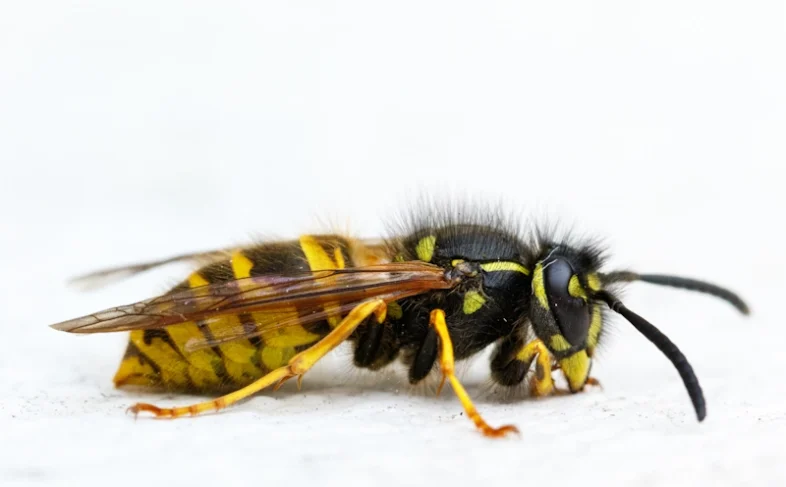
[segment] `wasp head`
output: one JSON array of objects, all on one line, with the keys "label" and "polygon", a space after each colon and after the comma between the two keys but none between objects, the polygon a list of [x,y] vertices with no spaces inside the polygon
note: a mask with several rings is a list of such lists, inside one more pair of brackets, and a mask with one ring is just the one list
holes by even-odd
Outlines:
[{"label": "wasp head", "polygon": [[532,298],[530,302],[530,317],[535,332],[555,357],[568,382],[571,391],[576,392],[582,390],[588,379],[591,365],[591,358],[600,333],[601,321],[600,307],[590,299],[591,294],[600,289],[600,280],[597,273],[598,260],[594,255],[562,246],[555,246],[546,250],[543,257],[536,262],[532,277]]}]

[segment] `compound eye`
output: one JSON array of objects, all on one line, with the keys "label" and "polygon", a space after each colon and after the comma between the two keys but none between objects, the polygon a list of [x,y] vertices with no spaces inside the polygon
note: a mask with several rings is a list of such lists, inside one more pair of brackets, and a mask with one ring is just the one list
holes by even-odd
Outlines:
[{"label": "compound eye", "polygon": [[588,305],[583,299],[572,296],[569,291],[570,281],[574,274],[574,270],[568,261],[564,259],[557,258],[544,266],[544,284],[551,308],[560,331],[570,344],[575,346],[584,344],[588,335],[590,322],[590,315]]}]

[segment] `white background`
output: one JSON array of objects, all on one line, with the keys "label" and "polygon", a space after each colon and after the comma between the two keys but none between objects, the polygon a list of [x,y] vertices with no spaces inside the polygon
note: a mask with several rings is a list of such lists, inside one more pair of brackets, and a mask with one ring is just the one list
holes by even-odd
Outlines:
[{"label": "white background", "polygon": [[[213,3],[199,2],[3,2],[0,16],[0,484],[95,485],[407,485],[774,485],[786,483],[786,394],[784,344],[783,164],[786,153],[786,11],[783,2],[670,1],[460,2],[286,2]],[[412,390],[400,376],[365,376],[352,371],[344,349],[307,376],[303,393],[264,394],[221,414],[175,421],[132,420],[123,410],[137,400],[184,405],[196,399],[115,391],[110,383],[126,342],[124,334],[80,337],[52,331],[47,324],[157,294],[188,271],[175,265],[90,294],[66,286],[67,278],[93,269],[234,244],[258,235],[288,237],[347,223],[357,235],[374,235],[417,193],[502,198],[512,209],[555,218],[608,241],[616,264],[647,272],[671,272],[716,281],[742,293],[754,310],[748,319],[713,298],[638,283],[627,290],[627,304],[662,328],[689,356],[705,388],[709,418],[698,425],[677,373],[658,351],[619,319],[593,371],[605,386],[577,396],[505,402],[488,384],[487,357],[479,357],[461,374],[489,422],[517,424],[523,437],[491,442],[474,431],[449,388],[438,399],[425,387]]]}]

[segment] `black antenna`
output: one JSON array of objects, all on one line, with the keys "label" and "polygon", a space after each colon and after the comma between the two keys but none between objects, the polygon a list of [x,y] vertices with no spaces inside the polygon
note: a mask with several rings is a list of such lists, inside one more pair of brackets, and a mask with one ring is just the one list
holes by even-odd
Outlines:
[{"label": "black antenna", "polygon": [[653,325],[643,318],[630,310],[615,297],[605,291],[599,291],[594,295],[605,302],[611,309],[624,317],[640,332],[660,350],[673,364],[679,373],[687,390],[693,404],[698,420],[703,421],[706,416],[706,405],[702,390],[694,371],[684,355],[671,340]]},{"label": "black antenna", "polygon": [[750,310],[747,304],[735,293],[725,288],[704,281],[676,276],[657,274],[639,274],[632,272],[624,271],[608,273],[604,277],[604,282],[627,282],[638,281],[695,291],[711,295],[719,298],[729,303],[745,315],[749,314]]}]

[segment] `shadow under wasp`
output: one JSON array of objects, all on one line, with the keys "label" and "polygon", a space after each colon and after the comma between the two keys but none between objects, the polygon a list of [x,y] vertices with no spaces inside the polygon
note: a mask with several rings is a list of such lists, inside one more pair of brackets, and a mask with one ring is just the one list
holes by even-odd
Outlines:
[{"label": "shadow under wasp", "polygon": [[406,363],[410,383],[421,383],[438,364],[443,384],[448,381],[470,419],[485,436],[495,437],[518,431],[512,424],[494,428],[484,420],[454,372],[454,363],[494,345],[490,367],[493,380],[503,386],[519,386],[529,375],[529,389],[534,396],[547,396],[557,391],[551,373],[559,369],[574,394],[597,381],[589,375],[593,356],[604,334],[605,306],[624,317],[672,362],[684,382],[699,421],[706,416],[705,399],[694,371],[681,351],[652,324],[626,307],[617,297],[620,285],[638,281],[698,291],[722,298],[746,315],[749,307],[733,292],[707,282],[675,276],[603,270],[604,257],[598,245],[551,238],[539,231],[525,238],[514,223],[480,211],[470,216],[425,215],[391,238],[374,240],[355,239],[337,235],[304,235],[295,240],[265,242],[243,247],[177,256],[159,261],[99,271],[79,278],[83,282],[105,281],[181,260],[201,263],[192,274],[165,294],[52,325],[55,329],[75,333],[131,332],[126,352],[114,377],[115,386],[147,386],[176,391],[224,394],[219,397],[185,407],[163,408],[141,402],[129,408],[135,413],[148,412],[157,417],[173,418],[223,409],[268,387],[277,387],[296,376],[299,384],[305,373],[330,351],[345,341],[352,342],[354,366],[378,371],[398,359]]}]

